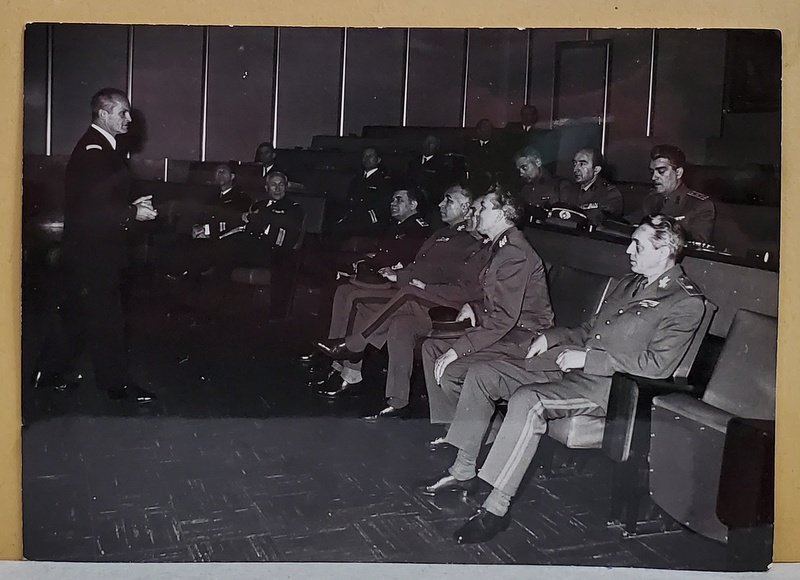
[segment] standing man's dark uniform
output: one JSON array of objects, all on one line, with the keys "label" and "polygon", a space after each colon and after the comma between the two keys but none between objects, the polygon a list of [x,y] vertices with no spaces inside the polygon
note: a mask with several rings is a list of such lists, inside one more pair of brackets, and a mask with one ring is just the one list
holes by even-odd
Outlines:
[{"label": "standing man's dark uniform", "polygon": [[84,347],[89,349],[94,370],[96,386],[107,391],[112,399],[128,398],[143,403],[151,401],[156,396],[132,383],[129,372],[125,330],[126,323],[121,298],[122,275],[128,264],[128,231],[134,221],[149,221],[157,216],[148,196],[134,200],[131,196],[131,176],[123,153],[116,149],[116,136],[127,132],[130,121],[130,105],[124,93],[116,89],[103,89],[92,98],[93,123],[75,146],[66,168],[64,231],[61,259],[66,298],[61,309],[65,329],[70,339],[68,343],[47,342],[43,353],[40,380],[52,381],[70,372]]},{"label": "standing man's dark uniform", "polygon": [[377,151],[373,148],[366,148],[362,155],[363,173],[354,177],[351,182],[348,192],[348,198],[341,217],[332,225],[331,230],[335,238],[342,240],[354,236],[379,237],[392,224],[389,209],[393,191],[391,180],[389,176],[380,165],[381,159]]},{"label": "standing man's dark uniform", "polygon": [[453,183],[453,171],[445,156],[439,152],[441,141],[433,135],[428,135],[423,142],[422,153],[410,161],[408,165],[406,175],[408,182],[420,192],[422,197],[420,212],[426,220],[435,225],[441,223],[438,205],[442,200],[446,189]]}]

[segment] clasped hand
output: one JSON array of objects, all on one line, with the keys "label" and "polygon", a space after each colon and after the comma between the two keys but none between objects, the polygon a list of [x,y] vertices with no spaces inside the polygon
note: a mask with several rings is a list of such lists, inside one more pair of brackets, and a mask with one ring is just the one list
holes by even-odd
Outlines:
[{"label": "clasped hand", "polygon": [[158,213],[152,204],[152,195],[148,195],[137,198],[132,204],[136,209],[136,214],[135,219],[138,221],[148,221],[153,220],[157,217]]}]

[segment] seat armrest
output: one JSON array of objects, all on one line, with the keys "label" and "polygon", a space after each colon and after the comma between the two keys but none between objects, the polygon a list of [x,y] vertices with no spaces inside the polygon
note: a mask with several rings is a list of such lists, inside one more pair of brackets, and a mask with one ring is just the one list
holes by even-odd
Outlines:
[{"label": "seat armrest", "polygon": [[716,509],[719,520],[730,528],[749,528],[774,523],[774,472],[775,422],[772,421],[734,417],[729,421],[725,440]]},{"label": "seat armrest", "polygon": [[721,433],[725,433],[729,421],[734,415],[680,392],[666,395],[657,396],[652,399],[653,408],[660,408],[701,425],[712,428]]}]

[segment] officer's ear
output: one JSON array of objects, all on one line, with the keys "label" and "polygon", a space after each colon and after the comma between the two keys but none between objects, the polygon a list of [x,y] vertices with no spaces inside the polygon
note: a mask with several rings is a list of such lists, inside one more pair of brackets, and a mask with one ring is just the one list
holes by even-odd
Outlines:
[{"label": "officer's ear", "polygon": [[684,173],[684,169],[683,167],[679,167],[677,168],[676,169],[676,175],[678,179],[682,179],[682,177]]},{"label": "officer's ear", "polygon": [[602,169],[602,166],[598,165],[593,167],[593,173],[596,177],[597,176],[601,173]]},{"label": "officer's ear", "polygon": [[541,169],[542,165],[542,160],[540,159],[533,159],[534,163],[537,168]]}]

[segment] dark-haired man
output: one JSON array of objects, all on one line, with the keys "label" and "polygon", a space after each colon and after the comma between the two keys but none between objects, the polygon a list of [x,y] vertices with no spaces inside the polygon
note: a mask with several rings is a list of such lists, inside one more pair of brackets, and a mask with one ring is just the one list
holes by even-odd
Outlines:
[{"label": "dark-haired man", "polygon": [[617,187],[610,183],[601,176],[604,161],[601,153],[598,149],[590,148],[585,148],[578,151],[573,158],[573,182],[565,184],[561,191],[560,203],[576,208],[586,215],[590,223],[598,225],[607,218],[621,218],[623,211],[623,197]]},{"label": "dark-haired man", "polygon": [[486,542],[508,526],[509,504],[533,458],[548,421],[576,415],[605,416],[612,374],[620,372],[653,378],[668,378],[681,361],[704,315],[704,302],[700,292],[676,263],[684,244],[684,233],[676,220],[665,215],[648,216],[635,231],[627,251],[632,272],[619,282],[590,321],[577,328],[555,328],[543,330],[530,345],[524,359],[484,361],[468,369],[453,421],[444,440],[459,450],[455,461],[446,474],[426,484],[421,491],[431,495],[447,489],[472,489],[476,481],[476,465],[482,439],[491,422],[497,400],[509,400],[509,406],[504,422],[477,477],[489,483],[493,489],[482,506],[454,535],[458,543]]},{"label": "dark-haired man", "polygon": [[642,200],[642,211],[634,216],[634,220],[644,215],[663,214],[675,217],[687,232],[687,240],[711,244],[715,217],[715,207],[709,196],[692,190],[682,182],[687,163],[685,153],[674,145],[657,145],[650,152],[650,168],[653,190]]},{"label": "dark-haired man", "polygon": [[519,176],[524,184],[518,194],[520,201],[527,205],[549,208],[561,199],[561,191],[563,187],[563,181],[552,176],[543,166],[542,157],[538,150],[531,146],[527,146],[515,153],[514,160]]}]

